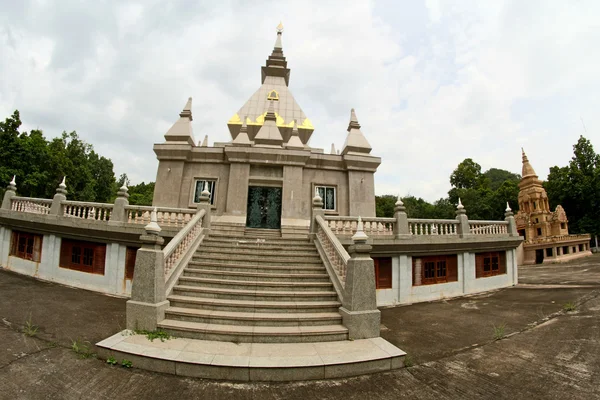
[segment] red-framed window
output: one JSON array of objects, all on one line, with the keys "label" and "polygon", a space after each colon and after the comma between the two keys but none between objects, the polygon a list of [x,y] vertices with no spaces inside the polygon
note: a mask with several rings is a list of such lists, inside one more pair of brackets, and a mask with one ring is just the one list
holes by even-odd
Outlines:
[{"label": "red-framed window", "polygon": [[106,244],[97,243],[82,241],[67,239],[62,239],[61,243],[60,266],[62,268],[71,269],[91,273],[103,275],[105,270]]},{"label": "red-framed window", "polygon": [[435,255],[437,256],[413,257],[412,263],[413,273],[413,286],[417,286],[444,283],[457,281],[457,255]]},{"label": "red-framed window", "polygon": [[29,233],[18,231],[12,231],[10,255],[20,258],[37,262],[41,262],[41,254],[43,237],[42,235]]},{"label": "red-framed window", "polygon": [[374,262],[375,274],[376,289],[392,289],[392,261],[391,257],[373,257]]},{"label": "red-framed window", "polygon": [[136,247],[127,247],[126,249],[125,268],[125,278],[131,280],[133,280],[136,257],[138,248]]},{"label": "red-framed window", "polygon": [[506,253],[503,251],[499,252],[494,252],[478,253],[475,255],[476,259],[476,278],[488,277],[497,275],[506,274]]}]

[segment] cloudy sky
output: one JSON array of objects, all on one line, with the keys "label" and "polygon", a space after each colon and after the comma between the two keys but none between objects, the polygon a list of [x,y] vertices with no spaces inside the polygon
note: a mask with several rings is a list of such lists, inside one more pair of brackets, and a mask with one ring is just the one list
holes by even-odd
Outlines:
[{"label": "cloudy sky", "polygon": [[127,173],[133,183],[155,180],[157,163],[152,147],[176,120],[188,97],[192,96],[196,141],[208,134],[210,143],[230,140],[226,123],[260,85],[260,68],[273,48],[276,24],[284,21],[283,50],[291,69],[290,90],[316,128],[310,144],[328,150],[333,142],[339,150],[344,142],[351,107],[355,108],[364,133],[383,162],[376,174],[376,194],[411,194],[432,201],[447,194],[451,171],[468,156],[486,168],[497,167],[520,173],[522,146],[542,180],[552,165],[566,165],[572,155],[572,146],[583,133],[600,152],[600,2],[595,0],[551,1],[437,1],[433,0],[345,1],[87,1],[58,0],[54,1],[0,0],[0,119],[19,108],[26,130],[40,127],[49,138],[74,129],[101,154],[114,160],[116,174]]}]

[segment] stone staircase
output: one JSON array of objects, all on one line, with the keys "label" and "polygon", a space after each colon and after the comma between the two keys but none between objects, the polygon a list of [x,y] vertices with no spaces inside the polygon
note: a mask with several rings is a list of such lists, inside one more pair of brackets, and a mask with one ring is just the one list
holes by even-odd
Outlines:
[{"label": "stone staircase", "polygon": [[338,341],[348,339],[348,330],[343,325],[338,309],[341,305],[325,268],[314,245],[306,239],[289,239],[248,231],[243,235],[214,227],[210,235],[204,240],[184,270],[168,299],[171,305],[165,312],[165,319],[157,326],[176,337],[244,343],[288,343]]}]

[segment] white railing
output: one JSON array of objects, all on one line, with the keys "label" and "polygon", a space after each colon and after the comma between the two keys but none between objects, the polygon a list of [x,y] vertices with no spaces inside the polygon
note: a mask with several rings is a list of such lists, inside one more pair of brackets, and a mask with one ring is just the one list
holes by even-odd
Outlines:
[{"label": "white railing", "polygon": [[177,270],[192,244],[195,243],[199,236],[202,229],[203,218],[206,214],[206,210],[200,210],[177,234],[168,244],[163,250],[165,266],[164,270],[165,274],[165,281],[168,281],[172,274]]},{"label": "white railing", "polygon": [[115,204],[101,203],[70,201],[65,200],[61,202],[63,209],[63,216],[92,220],[105,221],[109,221],[114,205]]},{"label": "white railing", "polygon": [[[164,207],[156,207],[157,211],[157,222],[162,227],[182,227],[189,223],[197,212],[197,210],[191,209],[170,208]],[[155,209],[151,206],[126,205],[125,207],[126,217],[126,223],[147,225],[150,221],[151,212]]]},{"label": "white railing", "polygon": [[470,233],[474,235],[491,235],[508,234],[508,227],[509,223],[506,221],[491,221],[475,220],[469,222]]},{"label": "white railing", "polygon": [[50,211],[52,203],[52,199],[45,199],[24,197],[20,197],[14,196],[11,200],[11,210],[14,211],[48,215]]},{"label": "white railing", "polygon": [[458,220],[450,219],[412,219],[408,218],[408,225],[409,233],[416,236],[425,235],[457,235],[458,225]]},{"label": "white railing", "polygon": [[[369,236],[378,236],[393,235],[396,222],[396,218],[370,218],[362,218],[364,232]],[[336,235],[353,235],[356,231],[358,221],[358,217],[325,216],[324,219],[331,231]]]},{"label": "white railing", "polygon": [[342,288],[345,286],[346,275],[347,271],[347,264],[350,257],[349,255],[330,228],[328,222],[321,216],[316,216],[317,229],[316,233],[317,239],[327,259],[323,261],[327,261],[335,273]]}]

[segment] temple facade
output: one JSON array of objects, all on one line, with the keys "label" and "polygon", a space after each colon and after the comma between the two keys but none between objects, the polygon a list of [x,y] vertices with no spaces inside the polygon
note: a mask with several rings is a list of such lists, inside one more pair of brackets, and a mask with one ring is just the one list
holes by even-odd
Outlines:
[{"label": "temple facade", "polygon": [[568,220],[565,211],[561,205],[557,205],[554,211],[551,211],[546,191],[530,163],[524,151],[522,151],[522,178],[519,184],[520,191],[518,196],[519,210],[515,217],[519,234],[525,238],[520,257],[519,264],[525,265],[564,261],[592,254],[589,247],[590,235],[586,234],[580,235],[570,235],[568,231]]},{"label": "temple facade", "polygon": [[321,149],[312,148],[309,143],[314,130],[312,123],[297,103],[289,89],[290,73],[282,48],[282,29],[278,29],[275,47],[261,70],[261,86],[232,117],[227,124],[232,139],[226,143],[215,143],[213,147],[208,147],[206,137],[201,145],[197,143],[192,132],[192,102],[190,98],[175,123],[165,135],[165,142],[153,147],[159,161],[153,203],[156,207],[195,208],[205,186],[211,194],[210,201],[218,221],[240,231],[247,229],[270,229],[284,237],[305,236],[308,232],[313,197],[317,191],[321,197],[326,215],[351,215],[375,218],[374,173],[381,162],[381,158],[370,155],[371,147],[362,132],[355,111],[351,109],[346,141],[339,153],[333,149],[329,155]]}]

